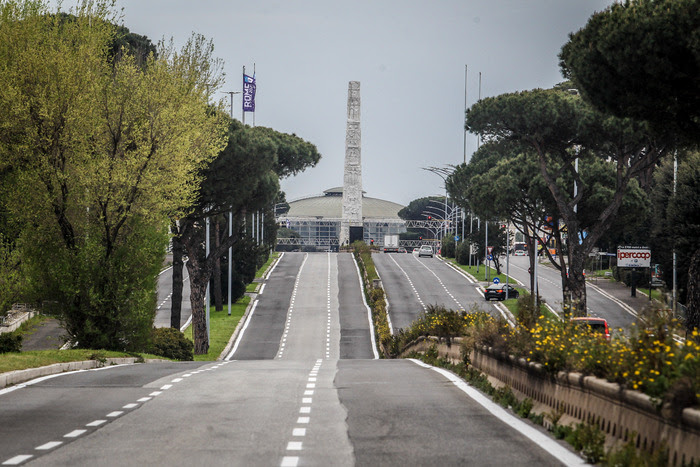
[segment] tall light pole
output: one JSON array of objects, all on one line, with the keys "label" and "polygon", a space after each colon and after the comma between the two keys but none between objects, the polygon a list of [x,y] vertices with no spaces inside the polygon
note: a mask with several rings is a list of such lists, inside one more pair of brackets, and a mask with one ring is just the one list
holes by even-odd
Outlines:
[{"label": "tall light pole", "polygon": [[[227,287],[228,315],[231,316],[232,300],[232,247],[229,247],[228,252],[228,282]],[[233,121],[233,98],[234,94],[240,94],[240,91],[229,91],[224,93],[229,94],[230,98],[230,117]],[[233,224],[232,219],[232,209],[229,212],[229,229],[228,227],[229,236],[233,236],[232,228]]]}]

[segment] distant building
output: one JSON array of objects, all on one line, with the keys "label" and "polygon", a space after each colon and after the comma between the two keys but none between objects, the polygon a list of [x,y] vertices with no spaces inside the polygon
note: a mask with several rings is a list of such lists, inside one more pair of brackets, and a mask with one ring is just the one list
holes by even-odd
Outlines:
[{"label": "distant building", "polygon": [[[280,226],[289,228],[297,232],[301,236],[302,244],[316,247],[320,249],[336,249],[339,244],[343,207],[343,187],[339,187],[325,190],[323,195],[304,198],[289,202],[290,208],[288,212],[277,219]],[[400,204],[375,198],[365,197],[363,191],[362,202],[362,217],[364,241],[369,244],[373,239],[376,245],[382,245],[385,235],[399,234],[406,231],[405,222],[398,216],[398,212],[404,207]]]}]

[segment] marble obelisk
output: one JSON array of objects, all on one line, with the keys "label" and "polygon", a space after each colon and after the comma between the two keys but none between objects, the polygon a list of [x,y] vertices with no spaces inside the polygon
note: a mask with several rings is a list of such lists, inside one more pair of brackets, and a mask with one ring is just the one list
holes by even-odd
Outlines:
[{"label": "marble obelisk", "polygon": [[339,240],[341,246],[350,242],[350,227],[363,227],[362,208],[361,148],[360,107],[360,81],[350,81],[348,87],[346,135],[342,211],[341,228]]}]

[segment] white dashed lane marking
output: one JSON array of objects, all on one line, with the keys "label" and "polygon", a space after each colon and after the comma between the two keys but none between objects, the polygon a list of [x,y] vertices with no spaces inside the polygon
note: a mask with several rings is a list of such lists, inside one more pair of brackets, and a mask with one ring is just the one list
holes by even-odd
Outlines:
[{"label": "white dashed lane marking", "polygon": [[423,301],[407,273],[396,261],[392,256],[388,256],[396,265],[399,268],[406,278],[413,292],[424,311],[426,310],[426,306]]},{"label": "white dashed lane marking", "polygon": [[[162,394],[162,392],[173,387],[173,384],[167,384],[159,388],[162,390],[153,392],[147,397],[143,397],[137,400],[137,403],[129,403],[124,405],[121,409],[134,409],[146,402],[151,400],[155,396]],[[4,461],[1,465],[18,465],[24,463],[35,456],[31,454],[20,454],[12,457]],[[64,441],[50,441],[33,448],[37,451],[49,451],[64,444]],[[172,382],[175,383],[183,381],[184,377],[188,377],[203,371],[208,371],[215,370],[228,363],[228,361],[218,364],[205,370],[196,371],[190,374],[186,374],[181,377],[173,379]],[[71,439],[75,439],[88,432],[86,429],[76,429],[63,435],[63,438]],[[101,426],[109,421],[105,419],[98,419],[84,425],[90,428],[96,428]],[[105,417],[113,419],[124,414],[123,410],[109,412]]]},{"label": "white dashed lane marking", "polygon": [[[310,414],[313,401],[313,397],[307,397],[313,395],[314,390],[306,389],[301,400],[302,405],[300,405],[299,414]],[[311,387],[315,387],[315,382],[323,360],[319,358],[307,376],[307,388]],[[280,466],[297,466],[300,460],[300,456],[283,456]],[[288,442],[286,451],[303,451],[303,442],[295,440]],[[295,426],[292,431],[293,438],[302,438],[306,436],[307,432],[307,427]],[[295,425],[309,425],[311,421],[311,416],[299,416]]]},{"label": "white dashed lane marking", "polygon": [[279,349],[276,358],[280,358],[283,356],[286,345],[287,336],[288,336],[292,320],[293,313],[294,309],[294,304],[299,284],[301,273],[308,258],[308,254],[306,254],[297,274],[294,285],[290,301],[290,305],[288,309],[287,318],[285,323],[285,327]]}]

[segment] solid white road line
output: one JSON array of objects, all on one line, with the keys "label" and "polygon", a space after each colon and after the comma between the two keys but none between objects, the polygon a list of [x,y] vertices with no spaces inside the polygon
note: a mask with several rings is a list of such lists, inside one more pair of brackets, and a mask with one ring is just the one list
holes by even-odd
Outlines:
[{"label": "solid white road line", "polygon": [[432,370],[442,375],[468,396],[483,407],[493,415],[516,430],[542,448],[566,465],[571,466],[586,465],[586,462],[580,457],[559,444],[555,440],[519,419],[505,410],[505,409],[482,394],[463,380],[449,371],[426,364],[421,361],[413,359],[408,359],[418,365]]},{"label": "solid white road line", "polygon": [[353,253],[352,255],[353,261],[356,267],[357,276],[359,283],[360,287],[360,291],[363,303],[367,311],[372,350],[374,359],[379,359],[375,337],[375,332],[372,317],[371,310],[368,305],[366,301],[365,294],[363,288],[362,281],[362,277],[360,273],[359,267]]}]

